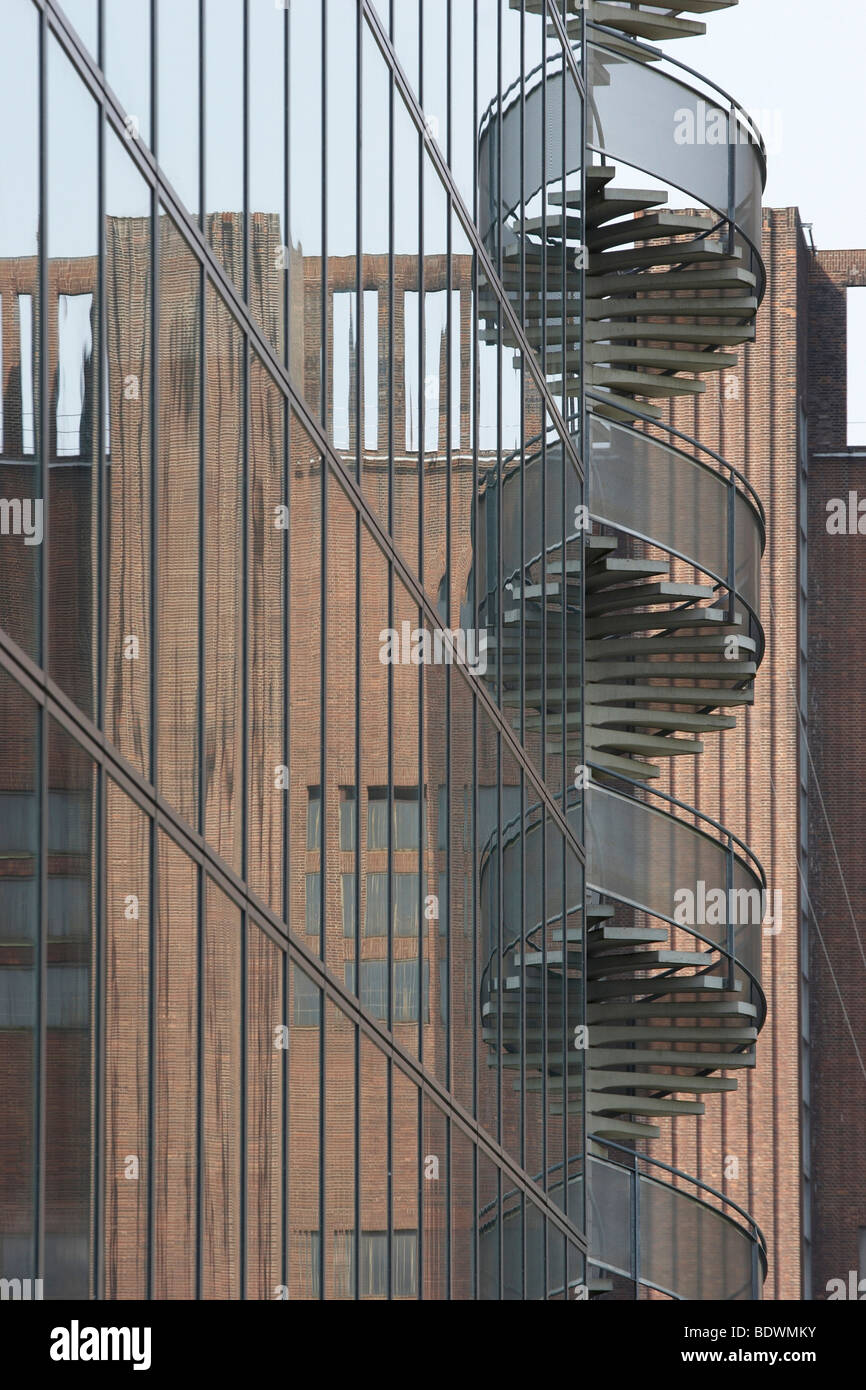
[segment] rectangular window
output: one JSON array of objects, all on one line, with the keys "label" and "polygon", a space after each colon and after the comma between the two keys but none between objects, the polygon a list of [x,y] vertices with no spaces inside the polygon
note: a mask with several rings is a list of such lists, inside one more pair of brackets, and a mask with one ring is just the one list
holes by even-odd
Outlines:
[{"label": "rectangular window", "polygon": [[360,1257],[360,1291],[362,1298],[387,1297],[388,1286],[387,1275],[387,1232],[365,1232],[361,1234]]},{"label": "rectangular window", "polygon": [[297,1238],[300,1246],[298,1265],[302,1283],[302,1297],[312,1300],[319,1299],[320,1277],[320,1231],[299,1231]]},{"label": "rectangular window", "polygon": [[357,808],[356,791],[354,787],[340,787],[340,850],[347,852],[354,852],[356,848],[357,820]]},{"label": "rectangular window", "polygon": [[[405,1021],[418,1022],[418,959],[414,958],[409,960],[401,960],[393,962],[393,1018],[395,1022]],[[424,1023],[429,1022],[429,962],[424,961]]]},{"label": "rectangular window", "polygon": [[377,1019],[383,1020],[387,1019],[387,963],[383,961],[362,961],[360,967],[360,1003]]},{"label": "rectangular window", "polygon": [[334,1267],[335,1297],[347,1299],[352,1297],[354,1290],[353,1283],[354,1261],[354,1230],[334,1230]]},{"label": "rectangular window", "polygon": [[[414,787],[395,787],[393,791],[393,849],[398,850],[418,850],[420,842],[420,821],[418,807],[418,789]],[[387,788],[371,787],[368,791],[368,816],[367,849],[388,849],[387,820],[388,795]]]},{"label": "rectangular window", "polygon": [[[425,297],[425,452],[438,452],[440,436],[444,439],[447,430],[446,405],[441,396],[441,383],[447,378],[448,360],[448,290],[429,291]],[[459,448],[460,440],[460,291],[451,291],[452,343],[450,381],[451,412],[450,433],[452,447]]]},{"label": "rectangular window", "polygon": [[343,291],[333,293],[333,339],[332,432],[335,448],[347,451],[350,447],[351,372],[355,349],[354,306],[355,293]]},{"label": "rectangular window", "polygon": [[93,348],[91,318],[93,294],[88,293],[79,295],[58,295],[58,372],[56,418],[56,457],[79,457],[89,452],[89,446],[84,433],[88,422],[86,413],[87,377]]},{"label": "rectangular window", "polygon": [[420,843],[420,831],[418,805],[418,793],[416,788],[395,788],[393,805],[394,815],[394,850],[418,850]]},{"label": "rectangular window", "polygon": [[364,334],[364,448],[375,453],[379,447],[379,393],[378,290],[365,290],[363,294]]},{"label": "rectangular window", "polygon": [[[419,877],[416,873],[394,872],[393,877],[393,934],[399,937],[417,936],[419,928]],[[364,936],[385,936],[387,932],[387,899],[388,877],[386,871],[366,874],[366,905]]]},{"label": "rectangular window", "polygon": [[367,845],[368,850],[388,848],[388,799],[387,788],[369,788],[368,793]]},{"label": "rectangular window", "polygon": [[25,456],[35,454],[34,358],[33,331],[33,311],[32,296],[28,294],[19,294],[17,298],[18,305],[21,414],[22,452]]},{"label": "rectangular window", "polygon": [[387,873],[380,872],[366,874],[366,908],[364,922],[364,936],[385,936],[387,932]]},{"label": "rectangular window", "polygon": [[308,792],[307,821],[307,850],[311,851],[321,849],[321,792],[319,787],[309,787]]},{"label": "rectangular window", "polygon": [[397,1297],[417,1297],[417,1232],[413,1230],[393,1232],[393,1294]]},{"label": "rectangular window", "polygon": [[343,873],[341,877],[341,896],[343,931],[344,937],[353,938],[355,931],[355,916],[356,882],[355,873]]},{"label": "rectangular window", "polygon": [[320,1022],[320,1006],[321,992],[313,981],[295,967],[294,973],[294,1023],[299,1026],[318,1026]]},{"label": "rectangular window", "polygon": [[320,874],[316,871],[305,874],[305,928],[307,936],[320,936],[321,917]]},{"label": "rectangular window", "polygon": [[403,937],[410,936],[417,937],[419,928],[419,875],[410,873],[396,872],[394,876],[394,935]]},{"label": "rectangular window", "polygon": [[405,447],[408,452],[416,452],[419,448],[419,306],[420,296],[418,291],[406,291],[404,295],[404,385],[405,407]]}]

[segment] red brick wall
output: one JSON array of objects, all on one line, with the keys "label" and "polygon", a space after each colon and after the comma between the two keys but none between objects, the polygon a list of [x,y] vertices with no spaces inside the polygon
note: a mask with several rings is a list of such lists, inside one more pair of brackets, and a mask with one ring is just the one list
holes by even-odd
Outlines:
[{"label": "red brick wall", "polygon": [[848,1271],[858,1268],[858,1227],[866,1227],[866,1118],[864,1062],[866,1055],[866,861],[863,851],[863,787],[866,774],[866,743],[862,731],[866,635],[863,614],[866,603],[866,536],[828,534],[827,502],[853,491],[866,498],[866,449],[847,449],[847,355],[846,288],[866,285],[866,250],[819,252],[812,263],[809,290],[809,737],[815,775],[810,780],[810,896],[824,945],[812,923],[810,957],[813,1228],[813,1295],[823,1299],[830,1279],[848,1280]]}]

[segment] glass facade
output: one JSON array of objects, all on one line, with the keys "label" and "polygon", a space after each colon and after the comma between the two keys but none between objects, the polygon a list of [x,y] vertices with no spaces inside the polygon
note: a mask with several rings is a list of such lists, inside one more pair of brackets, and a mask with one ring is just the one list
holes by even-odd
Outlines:
[{"label": "glass facade", "polygon": [[585,265],[564,240],[584,201],[583,13],[550,0],[148,0],[5,0],[0,10],[0,121],[16,138],[0,145],[0,493],[0,1071],[6,1079],[0,1181],[0,1278],[43,1278],[46,1299],[565,1299],[584,1287],[584,944],[582,311]]}]

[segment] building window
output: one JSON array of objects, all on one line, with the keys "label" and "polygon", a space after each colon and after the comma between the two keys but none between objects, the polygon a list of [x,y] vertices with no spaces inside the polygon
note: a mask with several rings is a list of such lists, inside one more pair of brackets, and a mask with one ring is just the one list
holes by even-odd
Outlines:
[{"label": "building window", "polygon": [[321,908],[320,875],[317,871],[305,874],[305,926],[306,934],[312,936],[319,936],[321,929]]},{"label": "building window", "polygon": [[317,985],[299,970],[295,967],[294,974],[294,1023],[299,1026],[319,1026],[321,1008],[320,1004],[321,993]]},{"label": "building window", "polygon": [[[393,792],[393,850],[418,850],[420,843],[420,820],[418,808],[418,788],[394,787]],[[367,849],[388,849],[388,788],[376,787],[368,790],[368,808]]]},{"label": "building window", "polygon": [[319,786],[308,788],[307,823],[307,839],[306,846],[308,851],[321,850],[321,791]]},{"label": "building window", "polygon": [[386,936],[387,910],[387,873],[378,872],[366,874],[366,906],[364,924],[364,936]]},{"label": "building window", "polygon": [[77,295],[60,294],[58,301],[58,373],[56,419],[56,457],[79,457],[90,452],[85,433],[87,423],[87,375],[92,353],[91,313],[93,298],[91,293]]},{"label": "building window", "polygon": [[350,417],[352,394],[351,388],[352,366],[355,356],[355,291],[342,291],[333,293],[332,418],[332,435],[335,448],[345,451],[350,449]]},{"label": "building window", "polygon": [[339,1298],[352,1298],[354,1290],[354,1256],[355,1232],[351,1230],[334,1230],[334,1274],[335,1296]]},{"label": "building window", "polygon": [[340,787],[340,850],[347,852],[354,852],[356,848],[357,824],[357,806],[356,791],[354,787]]},{"label": "building window", "polygon": [[[419,877],[416,873],[394,872],[393,877],[393,935],[400,937],[417,936],[419,923]],[[387,930],[388,875],[385,871],[366,874],[366,906],[364,932],[365,936],[386,936]]]},{"label": "building window", "polygon": [[394,935],[399,936],[418,936],[419,918],[419,878],[418,874],[397,872],[394,876]]},{"label": "building window", "polygon": [[[385,1231],[371,1232],[362,1232],[360,1248],[360,1295],[365,1298],[388,1297],[388,1237]],[[417,1230],[395,1230],[392,1235],[393,1293],[395,1297],[417,1297]]]},{"label": "building window", "polygon": [[[360,986],[359,999],[362,1006],[378,1019],[383,1020],[387,1019],[387,967],[385,961],[362,961],[360,965]],[[351,992],[355,993],[355,961],[346,961],[344,968],[344,977],[347,989]]]},{"label": "building window", "polygon": [[[393,1021],[398,1022],[418,1022],[418,959],[414,959],[393,961]],[[429,1022],[429,962],[424,961],[424,1023]]]},{"label": "building window", "polygon": [[379,447],[379,351],[378,330],[379,296],[377,290],[364,290],[363,295],[364,333],[363,355],[364,363],[364,446],[367,451],[377,451]]},{"label": "building window", "polygon": [[298,1250],[298,1274],[302,1285],[301,1296],[308,1299],[318,1299],[320,1295],[320,1232],[316,1231],[301,1231],[297,1232]]},{"label": "building window", "polygon": [[33,310],[32,295],[20,293],[17,297],[18,305],[21,408],[22,453],[26,456],[35,454],[34,368],[33,323]]}]

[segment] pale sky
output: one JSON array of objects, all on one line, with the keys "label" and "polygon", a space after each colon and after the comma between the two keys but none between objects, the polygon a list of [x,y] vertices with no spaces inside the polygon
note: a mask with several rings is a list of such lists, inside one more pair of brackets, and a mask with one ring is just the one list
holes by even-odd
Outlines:
[{"label": "pale sky", "polygon": [[[767,142],[769,162],[765,206],[798,206],[803,222],[813,222],[815,245],[820,249],[852,249],[866,246],[866,71],[866,2],[853,0],[741,0],[738,7],[706,15],[707,36],[670,43],[665,48],[670,55],[714,79],[754,115]],[[858,422],[849,436],[849,443],[866,444],[866,289],[849,294],[849,420]]]}]

